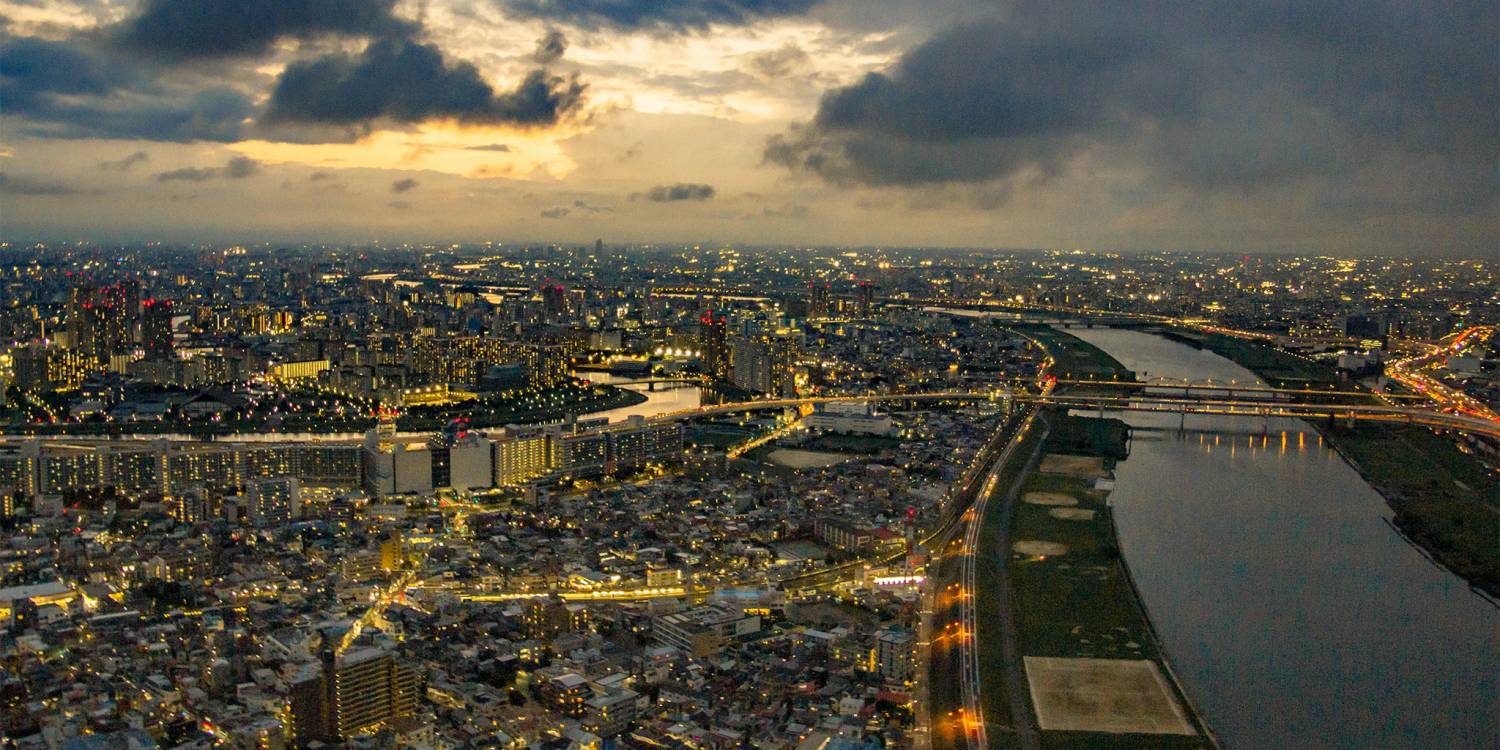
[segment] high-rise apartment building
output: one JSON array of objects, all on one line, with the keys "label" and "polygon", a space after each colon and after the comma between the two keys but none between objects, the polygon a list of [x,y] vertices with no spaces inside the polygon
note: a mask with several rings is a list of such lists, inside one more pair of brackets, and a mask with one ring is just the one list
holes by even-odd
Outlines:
[{"label": "high-rise apartment building", "polygon": [[320,664],[308,664],[293,682],[291,693],[291,710],[296,738],[300,744],[310,741],[339,742],[358,735],[379,730],[395,720],[415,714],[422,685],[419,672],[403,664],[389,651],[367,648],[335,656],[331,650],[325,651]]},{"label": "high-rise apartment building", "polygon": [[493,456],[493,485],[498,486],[509,486],[518,485],[547,474],[551,469],[553,461],[551,456],[552,446],[551,436],[540,429],[522,430],[508,428],[503,430],[492,444]]},{"label": "high-rise apartment building", "polygon": [[68,310],[68,321],[74,348],[82,353],[97,370],[110,364],[111,356],[128,348],[131,342],[131,330],[135,306],[139,297],[138,286],[125,282],[105,287],[82,286],[73,289]]},{"label": "high-rise apartment building", "polygon": [[270,526],[288,523],[301,517],[302,497],[300,481],[294,477],[281,477],[250,482],[248,486],[248,517],[255,526]]},{"label": "high-rise apartment building", "polygon": [[728,320],[724,314],[709,310],[700,317],[700,338],[699,342],[700,358],[704,374],[719,380],[729,380],[731,375],[731,354],[729,345],[727,328]]},{"label": "high-rise apartment building", "polygon": [[872,314],[874,306],[875,286],[872,281],[861,281],[857,288],[857,309],[859,317],[864,318],[868,318]]},{"label": "high-rise apartment building", "polygon": [[174,306],[170,300],[152,298],[146,300],[143,304],[141,339],[146,358],[153,360],[166,360],[172,358],[174,350],[174,337],[172,325]]},{"label": "high-rise apartment building", "polygon": [[832,301],[830,284],[813,281],[809,288],[808,316],[812,319],[818,319],[830,317],[832,310]]},{"label": "high-rise apartment building", "polygon": [[756,337],[736,339],[731,348],[731,381],[737,386],[754,392],[778,396],[791,396],[794,392],[793,364],[795,357],[795,344],[789,337],[774,335],[761,335]]}]

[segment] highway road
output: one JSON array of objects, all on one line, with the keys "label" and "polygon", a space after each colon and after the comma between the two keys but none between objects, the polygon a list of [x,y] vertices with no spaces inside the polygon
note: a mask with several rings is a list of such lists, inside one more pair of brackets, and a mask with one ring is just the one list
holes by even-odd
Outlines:
[{"label": "highway road", "polygon": [[1431,353],[1391,362],[1386,369],[1387,375],[1409,388],[1447,408],[1468,416],[1500,424],[1500,415],[1466,393],[1450,387],[1425,372],[1445,362],[1448,356],[1461,354],[1470,346],[1483,342],[1495,334],[1496,326],[1476,326],[1459,334],[1450,342]]}]

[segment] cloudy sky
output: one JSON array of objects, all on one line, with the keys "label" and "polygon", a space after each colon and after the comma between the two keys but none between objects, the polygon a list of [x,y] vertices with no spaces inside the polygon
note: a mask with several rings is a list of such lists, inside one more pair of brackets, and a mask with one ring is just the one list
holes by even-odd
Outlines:
[{"label": "cloudy sky", "polygon": [[1079,2],[1075,0],[0,0],[0,239],[416,241],[689,241],[770,244],[836,244],[1500,255],[1500,5],[1491,0],[1239,0]]}]

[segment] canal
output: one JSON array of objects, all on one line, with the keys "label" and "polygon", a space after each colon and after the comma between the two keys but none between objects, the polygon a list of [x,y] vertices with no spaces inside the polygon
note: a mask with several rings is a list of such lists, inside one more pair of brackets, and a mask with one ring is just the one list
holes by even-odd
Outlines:
[{"label": "canal", "polygon": [[[1130,457],[1117,466],[1117,486],[1112,496],[1121,547],[1175,670],[1226,748],[1500,748],[1500,611],[1428,560],[1390,526],[1391,511],[1375,491],[1303,421],[1189,415],[1181,432],[1178,416],[1120,413],[1133,426]],[[1217,355],[1134,330],[1090,329],[1067,331],[1103,349],[1140,376],[1255,383],[1254,374]]]}]

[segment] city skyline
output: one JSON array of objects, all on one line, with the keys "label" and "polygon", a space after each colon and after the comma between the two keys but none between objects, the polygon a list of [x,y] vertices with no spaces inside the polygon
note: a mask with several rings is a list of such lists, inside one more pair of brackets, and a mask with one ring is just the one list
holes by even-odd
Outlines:
[{"label": "city skyline", "polygon": [[1070,4],[805,0],[660,3],[510,0],[472,3],[304,0],[291,12],[238,14],[234,2],[1,2],[0,239],[194,242],[568,242],[997,247],[1492,256],[1499,240],[1496,9],[1479,1],[1433,6],[1366,2],[1302,9],[1210,4],[1188,13],[1148,2],[1097,9]]},{"label": "city skyline", "polygon": [[132,247],[58,244],[0,250],[0,731],[21,750],[165,749],[592,750],[974,750],[1112,745],[1151,748],[1283,747],[1308,738],[1327,745],[1481,747],[1494,732],[1500,579],[1500,338],[1500,264],[1482,260],[1038,252],[583,247]]},{"label": "city skyline", "polygon": [[1203,0],[0,0],[0,750],[1221,750],[1225,748],[1500,748],[1500,200],[1500,5],[1493,0]]}]

